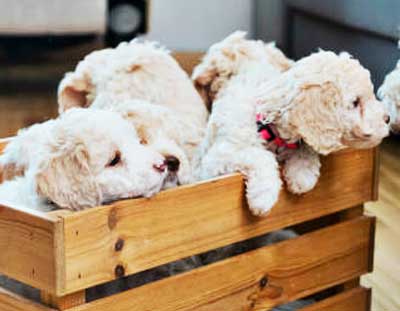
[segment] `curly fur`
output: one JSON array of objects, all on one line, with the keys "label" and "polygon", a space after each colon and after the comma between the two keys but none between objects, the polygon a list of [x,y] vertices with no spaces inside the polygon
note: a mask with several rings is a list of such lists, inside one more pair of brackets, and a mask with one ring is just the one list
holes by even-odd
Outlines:
[{"label": "curly fur", "polygon": [[282,72],[290,68],[293,62],[285,57],[285,56],[280,50],[276,48],[274,43],[265,44],[261,41],[245,40],[246,33],[242,31],[237,31],[232,34],[222,41],[213,45],[203,59],[201,63],[194,69],[192,77],[196,86],[209,108],[211,108],[211,103],[215,100],[218,93],[226,87],[231,77],[247,71],[257,69],[257,63],[269,65],[277,71]]},{"label": "curly fur", "polygon": [[98,106],[111,106],[116,102],[134,99],[142,100],[171,109],[181,118],[200,128],[204,127],[208,116],[206,108],[190,79],[166,49],[157,46],[155,42],[140,42],[133,40],[129,42],[125,42],[113,49],[105,49],[93,52],[85,57],[77,66],[73,72],[67,73],[65,77],[60,83],[58,90],[59,113],[61,113],[72,107],[90,107],[94,101],[99,101]]},{"label": "curly fur", "polygon": [[[140,196],[149,197],[161,190],[170,179],[169,170],[161,171],[154,168],[163,165],[165,158],[163,154],[151,146],[141,144],[140,139],[134,127],[116,112],[93,109],[80,109],[76,108],[67,112],[57,119],[46,122],[24,131],[7,146],[5,156],[18,152],[20,147],[24,145],[24,152],[30,155],[21,162],[28,160],[28,167],[25,172],[25,176],[8,181],[0,185],[0,199],[9,201],[13,199],[15,204],[23,204],[29,207],[48,210],[47,200],[60,207],[75,210],[91,207],[114,200]],[[27,138],[33,138],[32,134],[41,130],[40,139],[36,139],[34,144],[25,144]],[[118,153],[120,160],[116,165],[109,165]],[[10,189],[14,189],[14,198],[10,197]]]},{"label": "curly fur", "polygon": [[[390,116],[391,127],[393,131],[397,133],[400,132],[400,60],[396,65],[395,69],[386,76],[384,82],[381,86],[378,91],[378,95],[385,105]],[[400,41],[399,46],[400,48]]]},{"label": "curly fur", "polygon": [[[257,215],[267,214],[278,198],[282,182],[280,176],[278,161],[283,165],[283,175],[289,191],[299,194],[309,191],[316,185],[320,174],[319,154],[325,155],[344,148],[367,148],[375,146],[388,134],[387,117],[382,104],[375,99],[369,72],[346,53],[338,55],[331,52],[320,51],[293,64],[288,60],[288,66],[283,68],[272,61],[264,51],[264,59],[253,58],[253,54],[262,55],[265,46],[260,42],[245,40],[242,35],[234,34],[210,49],[203,62],[194,72],[193,79],[198,83],[207,82],[211,91],[215,91],[213,106],[206,133],[195,162],[197,176],[202,179],[237,171],[245,175],[247,182],[247,197],[251,211]],[[257,134],[256,113],[262,113],[277,129],[281,137],[290,142],[297,141],[303,142],[298,150],[285,152],[285,154],[274,154]],[[251,53],[240,53],[241,57],[225,57],[230,49],[237,52],[241,46],[256,50]],[[223,73],[218,72],[214,64],[224,63]],[[215,89],[213,79],[219,80]]]},{"label": "curly fur", "polygon": [[[86,56],[84,60],[79,63],[74,72],[68,73],[60,83],[58,91],[59,111],[63,113],[74,107],[94,108],[112,111],[118,113],[136,129],[136,134],[142,145],[165,157],[174,156],[180,161],[179,170],[175,172],[169,172],[168,177],[163,186],[165,188],[188,183],[193,180],[190,163],[195,149],[201,140],[208,115],[207,109],[196,91],[187,75],[165,49],[159,47],[154,43],[141,43],[134,40],[128,43],[123,43],[114,49],[106,49],[94,52]],[[33,158],[37,157],[37,150],[36,145],[40,145],[42,140],[48,140],[53,133],[52,128],[54,121],[31,127],[28,131],[19,133],[18,138],[8,145],[4,153],[0,158],[0,166],[3,170],[4,180],[10,180],[16,176],[24,174]],[[79,161],[85,155],[76,153],[74,160]],[[91,206],[100,200],[84,203],[85,206]],[[60,168],[54,164],[54,173]],[[85,171],[81,170],[77,166],[76,171]],[[71,172],[71,177],[77,175]],[[82,125],[77,124],[78,129]]]}]

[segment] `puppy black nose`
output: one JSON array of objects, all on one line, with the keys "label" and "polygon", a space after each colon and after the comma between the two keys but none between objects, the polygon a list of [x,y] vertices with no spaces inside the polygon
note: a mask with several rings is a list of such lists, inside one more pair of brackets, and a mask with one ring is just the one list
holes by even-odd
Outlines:
[{"label": "puppy black nose", "polygon": [[164,163],[167,165],[169,171],[174,172],[178,171],[180,164],[180,163],[179,159],[174,156],[168,155],[170,156],[166,156],[165,159]]},{"label": "puppy black nose", "polygon": [[387,124],[391,123],[390,122],[390,116],[389,115],[385,115],[384,118],[384,122]]}]

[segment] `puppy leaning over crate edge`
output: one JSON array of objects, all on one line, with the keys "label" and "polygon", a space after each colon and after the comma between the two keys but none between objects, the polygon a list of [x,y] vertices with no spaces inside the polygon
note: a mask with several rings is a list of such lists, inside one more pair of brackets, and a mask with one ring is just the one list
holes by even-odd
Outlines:
[{"label": "puppy leaning over crate edge", "polygon": [[211,116],[208,123],[204,140],[201,145],[195,163],[197,167],[196,175],[203,179],[234,172],[242,172],[246,179],[248,204],[254,215],[265,215],[277,201],[282,184],[278,165],[283,165],[283,177],[290,192],[297,194],[304,193],[314,188],[320,175],[320,162],[319,155],[326,155],[345,148],[371,148],[379,144],[384,137],[388,135],[388,124],[390,120],[382,104],[375,97],[369,71],[347,53],[336,54],[332,52],[320,51],[302,59],[293,64],[288,60],[286,68],[281,66],[282,62],[276,62],[276,54],[283,58],[283,54],[275,48],[260,41],[246,40],[243,33],[235,33],[210,48],[202,63],[194,71],[193,78],[196,84],[212,94],[208,97],[213,99]]}]

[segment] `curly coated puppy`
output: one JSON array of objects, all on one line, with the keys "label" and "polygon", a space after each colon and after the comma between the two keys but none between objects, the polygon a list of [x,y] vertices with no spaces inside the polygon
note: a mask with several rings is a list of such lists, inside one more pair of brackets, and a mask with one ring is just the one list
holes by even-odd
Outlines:
[{"label": "curly coated puppy", "polygon": [[[237,171],[245,174],[247,185],[247,197],[251,211],[256,215],[266,214],[277,200],[281,187],[279,163],[283,166],[283,177],[290,192],[299,194],[309,191],[316,185],[320,174],[320,165],[319,154],[325,155],[347,147],[356,148],[368,148],[376,146],[388,133],[388,118],[383,105],[375,98],[369,72],[356,60],[345,53],[338,55],[331,52],[320,51],[293,64],[287,61],[288,66],[281,68],[265,50],[272,47],[279,56],[283,55],[270,45],[243,39],[242,35],[234,34],[210,49],[203,62],[194,72],[193,78],[198,85],[203,85],[214,99],[210,118],[204,140],[201,145],[196,161],[198,178],[204,179]],[[253,55],[264,52],[264,56],[261,60]],[[223,63],[223,69],[216,65]],[[214,84],[213,79],[221,80]],[[259,49],[257,53],[252,49]]]},{"label": "curly coated puppy", "polygon": [[[400,132],[400,60],[397,64],[395,69],[385,77],[384,83],[381,86],[378,91],[378,95],[385,105],[389,113],[391,122],[391,129],[396,133]],[[400,41],[399,46],[400,48]]]},{"label": "curly coated puppy", "polygon": [[[21,132],[6,148],[5,156],[24,153],[29,154],[29,162],[24,175],[5,182],[0,187],[0,198],[11,203],[44,210],[48,209],[47,202],[51,202],[59,207],[74,210],[78,210],[99,205],[111,201],[126,198],[141,196],[149,197],[160,191],[169,181],[171,172],[176,173],[176,163],[173,163],[160,152],[149,146],[143,145],[134,127],[126,120],[116,112],[93,109],[81,109],[75,108],[65,113],[57,119],[40,124]],[[24,142],[32,139],[36,142],[31,144],[21,144],[20,140]],[[35,138],[40,131],[39,139]],[[22,146],[24,150],[17,150]]]},{"label": "curly coated puppy", "polygon": [[89,107],[96,101],[98,106],[104,107],[113,105],[117,102],[134,99],[141,100],[168,108],[188,123],[192,124],[200,129],[204,128],[209,114],[201,98],[194,88],[191,80],[168,51],[158,46],[153,42],[140,42],[133,40],[129,42],[125,42],[113,49],[109,48],[93,52],[85,57],[77,66],[73,72],[68,73],[60,83],[58,90],[59,113],[61,113],[72,107]]},{"label": "curly coated puppy", "polygon": [[[281,72],[284,72],[292,66],[293,61],[287,58],[280,50],[276,48],[274,43],[265,44],[263,41],[245,40],[246,33],[241,31],[236,31],[222,41],[211,46],[208,52],[205,56],[200,64],[194,68],[192,79],[209,108],[215,100],[217,95],[221,93],[225,87],[230,84],[231,78],[239,75],[244,76],[248,72],[257,72],[257,83],[264,80],[268,80]],[[249,75],[247,78],[251,79],[253,75]]]},{"label": "curly coated puppy", "polygon": [[[134,126],[142,144],[150,147],[165,156],[169,161],[169,165],[175,165],[175,174],[169,173],[169,182],[165,184],[165,188],[190,182],[192,178],[190,163],[192,156],[204,133],[208,112],[203,102],[186,73],[179,66],[166,50],[157,47],[155,43],[140,43],[134,40],[128,43],[121,43],[116,49],[106,49],[94,52],[85,57],[78,65],[74,72],[68,73],[60,83],[58,91],[59,110],[61,114],[73,107],[86,107],[111,110],[119,113]],[[27,139],[22,142],[22,137],[13,143],[13,147],[7,148],[4,156],[0,158],[0,165],[3,165],[4,179],[10,179],[15,176],[21,175],[28,166],[30,153],[24,151],[47,133],[38,133],[31,127],[31,137],[24,135]],[[41,132],[44,125],[40,126],[39,132]]]}]

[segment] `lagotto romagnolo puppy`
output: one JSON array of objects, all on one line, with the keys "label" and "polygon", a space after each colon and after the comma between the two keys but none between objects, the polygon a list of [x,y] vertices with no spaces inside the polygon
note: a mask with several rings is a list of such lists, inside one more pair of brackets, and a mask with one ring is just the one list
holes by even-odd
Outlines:
[{"label": "lagotto romagnolo puppy", "polygon": [[[60,83],[58,91],[59,110],[60,114],[73,107],[97,108],[118,112],[134,126],[142,144],[147,145],[156,151],[164,155],[170,166],[175,166],[175,173],[170,172],[165,188],[190,182],[192,178],[190,162],[195,149],[201,140],[208,116],[207,110],[201,98],[187,75],[165,49],[159,47],[154,43],[141,43],[134,40],[128,43],[121,43],[116,49],[106,49],[94,52],[85,57],[77,66],[74,72],[68,73]],[[3,158],[0,162],[3,166],[5,178],[9,179],[16,175],[21,174],[27,168],[29,160],[29,153],[18,151],[26,148],[22,146],[16,147],[17,143],[29,145],[27,141],[23,143],[19,138],[12,147],[6,149]]]},{"label": "lagotto romagnolo puppy", "polygon": [[[378,95],[385,105],[390,115],[391,123],[391,129],[396,133],[400,132],[400,61],[398,61],[395,69],[386,76],[384,82],[378,91]],[[399,46],[400,48],[400,41]]]},{"label": "lagotto romagnolo puppy", "polygon": [[[57,119],[36,125],[21,132],[6,148],[5,157],[25,153],[29,153],[29,162],[25,170],[24,175],[7,181],[0,185],[0,199],[11,203],[41,210],[47,210],[49,201],[62,208],[78,210],[99,205],[110,201],[141,196],[149,197],[158,192],[169,180],[169,174],[170,168],[164,155],[154,150],[151,146],[143,145],[134,127],[117,112],[78,108],[69,110]],[[24,142],[32,140],[31,145]]]},{"label": "lagotto romagnolo puppy", "polygon": [[117,102],[134,99],[141,100],[170,109],[175,115],[198,130],[190,135],[200,135],[207,121],[208,113],[201,98],[194,88],[191,80],[168,51],[153,42],[139,42],[134,40],[128,43],[122,43],[114,49],[106,49],[94,52],[86,56],[77,66],[74,72],[68,73],[60,83],[58,90],[59,113],[61,113],[72,107],[86,107],[95,106],[103,108],[112,106]]},{"label": "lagotto romagnolo puppy", "polygon": [[189,183],[190,160],[203,135],[208,116],[207,108],[187,75],[168,51],[153,42],[140,42],[134,40],[128,43],[121,43],[116,49],[106,49],[94,52],[85,57],[77,66],[74,72],[68,73],[60,83],[58,90],[59,113],[62,113],[72,107],[92,107],[115,110],[120,113],[134,125],[144,144],[149,144],[167,157],[176,158],[179,168],[175,184]]},{"label": "lagotto romagnolo puppy", "polygon": [[[287,61],[288,66],[281,68],[266,51],[263,60],[255,57],[253,49],[259,49],[261,53],[272,46],[244,39],[243,34],[235,33],[210,49],[203,61],[194,72],[193,78],[197,85],[211,91],[211,95],[214,99],[204,141],[201,145],[196,163],[198,176],[202,179],[239,171],[245,175],[247,186],[247,197],[251,211],[258,216],[267,213],[277,200],[281,187],[279,163],[283,166],[282,174],[289,191],[299,194],[309,191],[316,185],[320,174],[320,165],[319,154],[325,155],[347,147],[358,148],[367,148],[375,146],[388,134],[388,116],[385,112],[383,104],[375,99],[369,72],[347,53],[337,55],[331,52],[320,51],[293,64]],[[275,53],[283,57],[274,47]],[[214,86],[214,79],[220,80]]]}]

